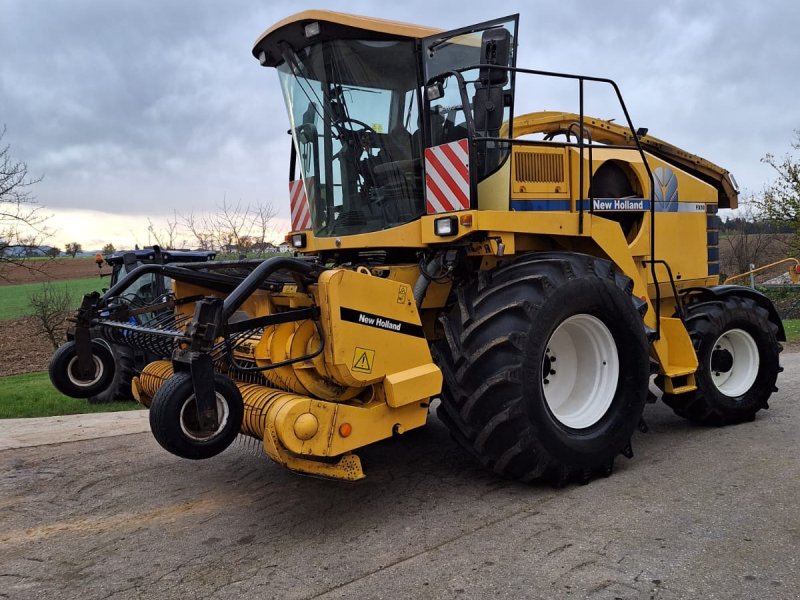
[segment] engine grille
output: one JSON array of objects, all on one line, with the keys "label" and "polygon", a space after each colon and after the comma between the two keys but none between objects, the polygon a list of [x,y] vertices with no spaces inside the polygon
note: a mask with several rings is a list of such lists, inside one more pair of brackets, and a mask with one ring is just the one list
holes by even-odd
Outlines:
[{"label": "engine grille", "polygon": [[518,182],[541,183],[560,183],[564,182],[564,160],[562,154],[557,154],[534,152],[516,152],[514,155],[516,179]]}]

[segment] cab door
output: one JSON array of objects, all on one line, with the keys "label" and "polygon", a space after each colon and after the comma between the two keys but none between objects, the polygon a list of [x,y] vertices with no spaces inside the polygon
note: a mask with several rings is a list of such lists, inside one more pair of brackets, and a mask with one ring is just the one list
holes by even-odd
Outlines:
[{"label": "cab door", "polygon": [[504,165],[510,153],[510,142],[503,142],[497,138],[510,138],[513,115],[514,71],[516,62],[518,15],[506,17],[436,34],[422,39],[420,48],[425,82],[424,97],[426,205],[428,214],[477,208],[477,185]]}]

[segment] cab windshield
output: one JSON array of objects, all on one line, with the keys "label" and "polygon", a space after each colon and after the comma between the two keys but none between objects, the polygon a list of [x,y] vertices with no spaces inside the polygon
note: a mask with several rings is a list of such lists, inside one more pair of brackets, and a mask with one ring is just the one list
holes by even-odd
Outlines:
[{"label": "cab windshield", "polygon": [[323,42],[304,49],[298,54],[286,45],[283,54],[284,62],[278,68],[284,97],[287,105],[300,173],[305,185],[315,235],[322,237],[363,233],[391,227],[414,220],[425,213],[422,182],[421,149],[419,118],[420,85],[413,41],[336,40]]}]

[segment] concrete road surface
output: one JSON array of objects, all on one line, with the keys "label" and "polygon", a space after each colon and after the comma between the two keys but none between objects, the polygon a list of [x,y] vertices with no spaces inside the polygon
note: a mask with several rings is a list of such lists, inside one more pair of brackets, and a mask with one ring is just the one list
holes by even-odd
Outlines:
[{"label": "concrete road surface", "polygon": [[184,461],[162,451],[147,433],[0,450],[0,598],[118,599],[169,598],[620,598],[787,599],[800,597],[800,408],[795,400],[800,384],[800,354],[785,354],[779,392],[754,423],[720,429],[695,427],[676,417],[660,403],[646,409],[651,432],[634,436],[635,459],[618,458],[612,477],[560,490],[504,481],[476,467],[454,444],[434,416],[429,427],[362,452],[368,479],[355,485],[312,479],[285,472],[242,443],[206,462]]}]

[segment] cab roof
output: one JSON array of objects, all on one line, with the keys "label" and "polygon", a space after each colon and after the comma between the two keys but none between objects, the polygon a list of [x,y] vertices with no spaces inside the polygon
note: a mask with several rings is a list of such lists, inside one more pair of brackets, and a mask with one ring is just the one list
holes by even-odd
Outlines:
[{"label": "cab roof", "polygon": [[[358,39],[381,40],[418,39],[439,33],[444,30],[388,20],[353,15],[331,11],[319,10],[307,10],[285,18],[266,30],[255,42],[252,53],[258,59],[263,50],[265,54],[264,66],[278,66],[283,60],[279,46],[279,42],[286,42],[296,51],[312,43],[334,39]],[[315,22],[320,23],[320,33],[309,39],[305,34],[305,26]]]}]

